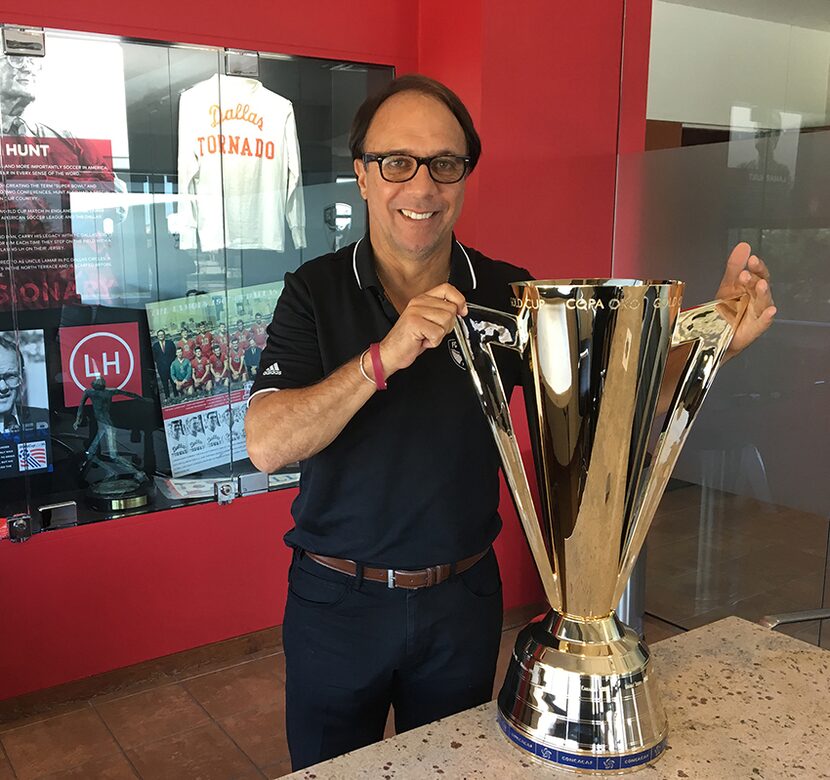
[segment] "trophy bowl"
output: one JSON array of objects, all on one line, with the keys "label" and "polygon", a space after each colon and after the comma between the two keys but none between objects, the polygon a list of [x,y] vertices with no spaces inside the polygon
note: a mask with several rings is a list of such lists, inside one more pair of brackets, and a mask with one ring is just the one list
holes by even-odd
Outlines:
[{"label": "trophy bowl", "polygon": [[[545,764],[591,773],[621,773],[656,760],[665,749],[668,727],[647,645],[615,613],[677,458],[747,305],[747,296],[731,301],[715,301],[681,313],[683,282],[668,280],[586,279],[518,282],[511,285],[513,314],[468,304],[468,315],[458,318],[455,331],[481,405],[494,436],[511,493],[551,609],[520,632],[498,700],[499,726],[512,743]],[[519,448],[493,347],[518,351],[523,362],[523,386],[533,462],[528,471]]]}]

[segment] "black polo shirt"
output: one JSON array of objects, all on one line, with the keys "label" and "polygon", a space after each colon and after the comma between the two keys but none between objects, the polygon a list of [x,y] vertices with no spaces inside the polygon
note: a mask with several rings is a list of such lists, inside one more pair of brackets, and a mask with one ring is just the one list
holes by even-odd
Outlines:
[{"label": "black polo shirt", "polygon": [[[453,333],[439,347],[426,350],[412,365],[388,378],[388,391],[376,392],[325,449],[301,463],[300,494],[291,507],[296,526],[286,536],[287,543],[316,553],[351,559],[374,567],[412,569],[461,560],[487,548],[499,533],[499,456]],[[310,261],[285,276],[285,285],[275,309],[253,390],[300,388],[314,384],[386,336],[398,317],[377,278],[369,236],[336,252]],[[509,282],[532,278],[528,271],[487,257],[453,240],[450,281],[470,302],[511,312]],[[496,350],[506,393],[519,381],[521,360],[515,351]]]}]

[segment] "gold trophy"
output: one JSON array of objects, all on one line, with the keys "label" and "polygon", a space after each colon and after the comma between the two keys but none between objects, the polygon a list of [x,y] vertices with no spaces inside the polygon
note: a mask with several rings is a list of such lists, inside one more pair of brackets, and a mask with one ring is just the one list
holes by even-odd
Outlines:
[{"label": "gold trophy", "polygon": [[[477,393],[499,449],[506,477],[552,610],[520,631],[498,702],[499,724],[507,737],[542,763],[595,773],[619,773],[654,761],[666,747],[667,725],[647,647],[613,612],[624,590],[679,453],[747,305],[747,297],[710,303],[681,313],[682,282],[587,279],[512,283],[516,316],[470,304],[468,315],[457,319],[455,331]],[[536,482],[533,489],[523,462],[495,358],[493,344],[519,352],[523,359],[524,388]]]}]

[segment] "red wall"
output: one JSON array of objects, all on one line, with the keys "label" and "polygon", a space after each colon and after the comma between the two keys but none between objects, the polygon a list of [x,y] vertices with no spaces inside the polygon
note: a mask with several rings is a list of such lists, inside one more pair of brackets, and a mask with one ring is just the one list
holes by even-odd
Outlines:
[{"label": "red wall", "polygon": [[621,42],[621,3],[605,2],[602,13],[587,9],[593,4],[524,0],[519,14],[515,3],[490,3],[482,26],[486,49],[482,62],[483,110],[481,130],[494,150],[482,168],[479,188],[488,194],[478,211],[479,239],[495,256],[513,256],[540,278],[605,275],[610,268],[613,214]]},{"label": "red wall", "polygon": [[290,524],[289,507],[294,490],[241,499],[224,508],[207,504],[41,534],[22,544],[3,543],[0,555],[0,581],[4,598],[0,647],[0,699],[274,625],[281,622],[289,554],[280,538]]},{"label": "red wall", "polygon": [[[484,158],[469,184],[465,212],[458,227],[460,237],[491,255],[526,265],[537,277],[610,273],[623,0],[608,0],[604,13],[595,15],[588,6],[531,0],[519,6],[504,0],[446,3],[437,0],[287,3],[282,0],[257,6],[256,14],[228,14],[228,4],[142,2],[138,4],[103,2],[67,5],[47,0],[33,12],[28,4],[5,4],[2,21],[160,39],[393,64],[400,73],[417,69],[450,83],[468,104],[484,141]],[[288,554],[280,539],[291,523],[289,509],[295,490],[237,500],[227,508],[208,504],[40,535],[23,545],[0,544],[0,591],[5,595],[0,630],[0,699],[270,626],[282,621]],[[528,602],[540,596],[537,578],[510,501],[502,488],[505,529],[496,545],[504,576],[506,608]],[[518,428],[524,427],[522,410],[514,402]],[[647,48],[647,31],[635,44]]]}]

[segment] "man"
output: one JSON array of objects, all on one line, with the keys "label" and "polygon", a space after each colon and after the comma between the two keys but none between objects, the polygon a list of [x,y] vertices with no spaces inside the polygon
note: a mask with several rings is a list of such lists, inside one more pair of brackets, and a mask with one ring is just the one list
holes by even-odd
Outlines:
[{"label": "man", "polygon": [[24,403],[25,379],[25,364],[23,356],[19,348],[13,331],[0,332],[0,434],[17,434],[23,431],[40,431],[48,429],[48,410],[29,406]]},{"label": "man", "polygon": [[44,135],[54,136],[54,132],[41,133],[39,124],[23,120],[23,114],[35,99],[35,94],[38,78],[42,69],[42,58],[36,57],[12,56],[0,56],[0,115],[2,115],[2,124],[0,128],[3,136],[29,136],[38,137]]},{"label": "man", "polygon": [[250,342],[244,351],[243,355],[243,359],[247,375],[251,380],[256,377],[263,349],[259,347],[256,342]]},{"label": "man", "polygon": [[223,353],[219,342],[214,342],[212,348],[212,354],[210,358],[210,370],[213,382],[214,392],[220,392],[227,389],[229,380],[228,360]]},{"label": "man", "polygon": [[171,381],[170,372],[171,366],[176,357],[177,348],[172,340],[167,337],[166,333],[163,329],[159,329],[156,334],[156,341],[153,345],[152,350],[161,386],[164,393],[165,400],[169,399],[171,395]]},{"label": "man", "polygon": [[212,411],[207,414],[207,425],[208,433],[212,433],[216,432],[219,427],[219,420],[218,415],[216,411]]},{"label": "man", "polygon": [[212,389],[212,375],[209,357],[203,355],[202,347],[197,345],[194,351],[194,357],[191,362],[194,390],[197,394],[202,393],[210,394]]},{"label": "man", "polygon": [[23,363],[13,333],[0,333],[0,434],[10,433],[18,431],[21,426],[20,419],[22,410],[20,404],[23,385]]},{"label": "man", "polygon": [[182,422],[179,418],[169,423],[169,431],[172,438],[174,442],[180,442],[184,435],[184,431]]},{"label": "man", "polygon": [[32,104],[36,101],[39,81],[45,58],[15,55],[0,55],[0,116],[3,136],[20,136],[38,138],[56,138],[64,149],[85,168],[98,167],[102,161],[100,157],[95,155],[93,149],[80,143],[67,131],[59,130],[37,121],[30,116]]},{"label": "man", "polygon": [[244,382],[247,378],[244,358],[245,352],[240,345],[238,337],[235,335],[231,338],[231,342],[227,357],[228,368],[230,373],[230,382],[235,383]]},{"label": "man", "polygon": [[250,343],[253,344],[261,350],[265,348],[267,337],[267,329],[262,320],[262,314],[258,312],[255,315],[255,321],[250,330]]},{"label": "man", "polygon": [[194,345],[201,347],[205,354],[209,354],[212,346],[213,340],[212,334],[204,322],[200,322],[198,329],[198,333],[194,340]]},{"label": "man", "polygon": [[[461,211],[466,176],[474,170],[482,147],[471,119],[461,101],[444,86],[421,76],[404,76],[368,99],[355,116],[350,142],[360,193],[368,204],[369,234],[357,243],[307,263],[287,275],[268,335],[246,421],[248,455],[265,472],[301,460],[301,489],[292,509],[296,525],[285,538],[295,548],[283,627],[286,667],[286,727],[294,770],[380,739],[392,703],[398,732],[487,701],[491,695],[500,637],[502,606],[499,573],[491,545],[499,530],[499,457],[451,332],[457,314],[466,314],[466,301],[510,311],[508,282],[531,277],[524,269],[489,259],[455,240],[452,229]],[[765,268],[747,249],[733,252],[723,287],[750,286],[754,308],[735,345],[747,344],[769,326],[773,313]],[[497,357],[507,392],[519,381],[519,356],[505,352]]]},{"label": "man", "polygon": [[740,168],[748,172],[749,181],[755,183],[762,183],[775,186],[779,185],[788,188],[792,185],[790,167],[775,157],[775,152],[782,135],[782,130],[757,130],[755,134],[755,144],[756,156],[753,160],[741,164]]},{"label": "man", "polygon": [[193,438],[200,439],[204,436],[205,432],[204,426],[201,415],[194,415],[190,420],[190,433]]},{"label": "man", "polygon": [[232,333],[232,337],[236,337],[243,349],[246,349],[250,341],[249,334],[244,326],[244,322],[242,319],[238,319],[236,325],[236,330]]},{"label": "man", "polygon": [[0,477],[12,477],[24,473],[33,473],[50,469],[51,457],[51,441],[49,427],[49,410],[32,406],[26,403],[26,366],[23,353],[19,347],[17,333],[3,330],[0,334]]},{"label": "man", "polygon": [[180,340],[176,342],[176,346],[181,349],[184,358],[189,361],[193,360],[194,354],[194,341],[190,332],[185,323],[182,323]]},{"label": "man", "polygon": [[175,387],[176,394],[181,396],[193,394],[192,364],[184,355],[183,348],[179,345],[176,349],[176,357],[171,366],[170,371],[170,375]]},{"label": "man", "polygon": [[[107,171],[107,164],[95,145],[77,139],[69,132],[37,121],[32,115],[37,96],[44,61],[43,57],[0,54],[0,135],[52,139],[56,145],[52,152],[59,159],[81,166],[74,174],[75,178],[110,181],[116,191],[126,192],[126,184]],[[119,205],[115,212],[119,222],[125,218],[126,210]]]},{"label": "man", "polygon": [[213,343],[219,343],[223,355],[226,356],[229,342],[227,327],[224,322],[219,324],[217,331],[212,334],[213,338]]}]

